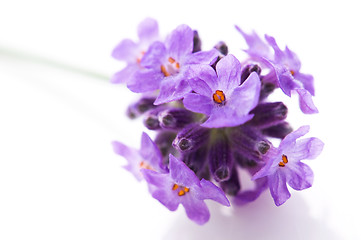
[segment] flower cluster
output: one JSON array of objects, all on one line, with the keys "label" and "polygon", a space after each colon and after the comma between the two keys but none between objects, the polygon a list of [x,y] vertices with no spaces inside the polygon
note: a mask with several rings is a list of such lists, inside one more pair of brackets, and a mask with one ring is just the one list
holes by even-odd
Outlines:
[{"label": "flower cluster", "polygon": [[[140,150],[134,149],[119,142],[113,142],[114,151],[125,158],[129,163],[125,168],[134,174],[137,179],[147,181],[151,195],[172,211],[176,210],[179,204],[183,205],[189,218],[199,224],[203,224],[208,221],[210,215],[204,200],[209,198],[226,206],[230,206],[229,197],[235,205],[241,205],[254,200],[268,187],[277,207],[291,197],[287,185],[296,190],[304,190],[312,185],[313,175],[312,170],[300,160],[316,158],[322,150],[323,142],[316,138],[308,138],[298,139],[309,131],[309,126],[302,126],[294,132],[286,119],[288,110],[284,102],[270,102],[267,97],[279,88],[289,97],[295,94],[299,96],[300,109],[305,115],[319,112],[311,99],[314,95],[313,76],[300,72],[301,64],[296,54],[286,47],[283,51],[277,44],[274,38],[266,35],[263,40],[254,32],[249,34],[235,26],[249,47],[245,51],[249,57],[241,63],[234,55],[228,53],[228,46],[223,42],[216,44],[214,48],[207,51],[201,50],[201,42],[198,32],[185,25],[180,25],[164,39],[159,36],[158,25],[154,19],[145,19],[138,27],[139,42],[128,39],[123,40],[113,51],[113,57],[127,64],[125,68],[113,76],[112,83],[124,83],[131,91],[142,94],[140,99],[129,106],[127,114],[131,118],[143,117],[145,127],[156,132],[154,141],[144,132],[142,136]],[[248,172],[254,182],[254,188],[242,190],[239,174]],[[274,145],[274,139],[280,139],[278,147]]]}]

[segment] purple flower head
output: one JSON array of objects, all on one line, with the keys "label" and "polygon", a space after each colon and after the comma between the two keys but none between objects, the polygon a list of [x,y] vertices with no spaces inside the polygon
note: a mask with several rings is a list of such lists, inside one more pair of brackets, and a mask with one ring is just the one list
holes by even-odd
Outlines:
[{"label": "purple flower head", "polygon": [[[249,48],[246,52],[250,55],[250,57],[271,69],[271,73],[263,79],[274,83],[279,87],[280,87],[285,94],[291,97],[291,92],[298,94],[299,98],[300,107],[303,112],[308,114],[317,113],[318,111],[312,100],[312,96],[314,96],[314,81],[312,75],[300,73],[301,63],[297,55],[286,46],[284,51],[281,50],[272,36],[265,35],[266,42],[261,39],[255,32],[248,34],[236,26],[236,28],[242,35],[245,39]],[[271,52],[271,47],[273,50],[273,55]]]},{"label": "purple flower head", "polygon": [[113,145],[114,152],[124,157],[128,161],[128,165],[123,167],[132,173],[139,181],[143,179],[142,172],[141,174],[140,169],[148,169],[160,172],[167,172],[166,168],[163,164],[162,160],[162,156],[158,148],[154,142],[150,138],[147,134],[143,132],[141,140],[141,146],[140,150],[133,149],[119,142],[115,141],[112,143]]},{"label": "purple flower head", "polygon": [[200,180],[198,178],[193,171],[188,168],[184,163],[176,158],[172,154],[169,157],[169,173],[161,173],[145,169],[141,170],[148,184],[153,197],[158,200],[171,211],[175,211],[181,203],[184,207],[187,215],[190,219],[199,224],[204,224],[209,220],[210,216],[209,210],[204,202],[205,199],[210,199],[218,202],[226,206],[230,206],[229,202],[222,190],[210,182],[204,179]]},{"label": "purple flower head", "polygon": [[302,190],[311,187],[313,180],[313,172],[309,166],[301,162],[301,160],[308,159],[315,159],[321,152],[324,145],[322,141],[316,138],[297,139],[305,135],[309,130],[309,126],[302,126],[297,130],[287,135],[281,142],[278,148],[270,149],[265,156],[266,165],[253,176],[253,180],[267,177],[271,194],[277,206],[282,205],[291,196],[288,190],[286,183],[295,190]]},{"label": "purple flower head", "polygon": [[133,74],[141,68],[140,62],[143,56],[153,42],[159,39],[158,25],[157,21],[151,18],[145,18],[138,26],[138,32],[139,42],[135,42],[130,39],[125,39],[118,44],[113,51],[112,55],[115,59],[126,62],[127,66],[122,70],[116,73],[111,79],[112,83],[127,83]]},{"label": "purple flower head", "polygon": [[180,25],[167,37],[164,43],[160,42],[153,43],[142,59],[141,64],[145,68],[138,71],[133,75],[131,83],[127,85],[129,89],[135,92],[145,92],[160,89],[159,95],[155,102],[156,105],[180,99],[187,93],[191,91],[190,87],[187,80],[193,77],[189,70],[189,66],[194,65],[211,64],[215,60],[219,53],[215,48],[209,51],[200,51],[193,54],[193,39],[194,33],[191,28],[186,25]]},{"label": "purple flower head", "polygon": [[189,83],[195,93],[189,93],[185,95],[183,102],[185,107],[189,110],[207,115],[209,118],[202,126],[211,128],[230,127],[236,126],[245,123],[254,116],[248,113],[257,105],[259,97],[261,84],[259,77],[256,73],[252,73],[245,82],[241,86],[241,64],[234,56],[229,54],[223,58],[217,63],[216,68],[217,73],[209,66],[204,65],[195,70],[199,73]]}]

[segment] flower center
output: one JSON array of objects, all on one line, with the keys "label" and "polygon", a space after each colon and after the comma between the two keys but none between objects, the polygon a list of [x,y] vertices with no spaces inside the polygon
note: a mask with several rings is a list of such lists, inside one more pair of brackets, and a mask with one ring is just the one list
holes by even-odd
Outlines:
[{"label": "flower center", "polygon": [[224,104],[225,102],[225,93],[224,95],[223,91],[220,90],[216,90],[214,94],[213,92],[213,101],[218,104]]},{"label": "flower center", "polygon": [[139,168],[144,169],[153,170],[154,172],[154,168],[150,165],[144,161],[141,161],[139,165]]},{"label": "flower center", "polygon": [[136,60],[136,61],[139,66],[142,59],[145,54],[145,51],[141,51],[139,54],[139,55]]},{"label": "flower center", "polygon": [[161,65],[161,71],[164,75],[166,77],[179,73],[180,66],[179,62],[177,62],[174,58],[170,57],[169,56],[168,61],[166,64]]},{"label": "flower center", "polygon": [[282,161],[280,161],[278,165],[280,166],[278,167],[285,167],[288,162],[288,159],[286,155],[282,155]]},{"label": "flower center", "polygon": [[180,186],[178,184],[174,184],[172,188],[173,192],[174,191],[178,190],[178,196],[183,196],[190,191],[190,189],[186,187]]}]

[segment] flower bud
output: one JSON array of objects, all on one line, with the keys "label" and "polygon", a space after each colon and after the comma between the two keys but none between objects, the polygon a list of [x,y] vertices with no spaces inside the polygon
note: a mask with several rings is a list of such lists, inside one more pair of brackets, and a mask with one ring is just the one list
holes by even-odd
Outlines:
[{"label": "flower bud", "polygon": [[230,178],[226,181],[222,181],[220,184],[221,187],[226,194],[233,196],[237,195],[237,194],[241,188],[237,170],[235,167],[233,167]]},{"label": "flower bud", "polygon": [[163,111],[161,111],[158,115],[158,119],[160,123],[160,126],[165,129],[174,129],[172,130],[180,129],[184,127],[192,122],[194,118],[194,114],[191,112],[185,109],[179,108],[170,108],[172,109],[167,109]]},{"label": "flower bud", "polygon": [[201,51],[201,47],[202,43],[198,33],[195,29],[195,31],[193,31],[193,49],[192,53],[198,52]]},{"label": "flower bud", "polygon": [[127,115],[130,119],[134,119],[138,117],[147,111],[156,107],[154,104],[155,98],[149,98],[145,97],[138,100],[138,101],[130,105],[127,110]]},{"label": "flower bud", "polygon": [[241,75],[241,84],[249,77],[252,72],[256,72],[259,76],[261,72],[261,67],[256,64],[248,64],[250,65],[246,65],[242,70]]},{"label": "flower bud", "polygon": [[173,142],[173,146],[181,152],[186,152],[193,151],[199,148],[205,144],[208,141],[210,133],[210,129],[202,127],[198,124],[192,124],[188,125],[179,132],[177,136]]},{"label": "flower bud", "polygon": [[233,166],[233,157],[231,153],[231,150],[230,145],[227,138],[222,134],[223,135],[216,136],[216,138],[211,146],[208,154],[208,158],[210,169],[210,171],[214,179],[219,182],[226,181],[230,179],[231,173]]},{"label": "flower bud", "polygon": [[262,128],[262,132],[263,134],[271,137],[283,139],[284,137],[293,131],[292,127],[286,122],[283,122],[276,125],[263,129]]},{"label": "flower bud", "polygon": [[259,127],[260,128],[265,128],[276,125],[286,119],[288,111],[287,107],[281,102],[275,102],[273,103],[262,103],[256,106],[250,113],[254,114],[254,116],[252,119],[249,123],[250,125]]}]

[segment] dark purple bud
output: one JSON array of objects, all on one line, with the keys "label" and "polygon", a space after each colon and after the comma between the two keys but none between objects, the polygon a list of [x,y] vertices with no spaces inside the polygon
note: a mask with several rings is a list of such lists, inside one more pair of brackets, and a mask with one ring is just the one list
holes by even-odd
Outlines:
[{"label": "dark purple bud", "polygon": [[158,118],[160,123],[160,126],[165,129],[174,129],[172,130],[180,129],[191,123],[194,119],[194,114],[191,112],[185,109],[179,108],[170,108],[172,109],[167,109],[163,111],[162,111],[158,114]]},{"label": "dark purple bud", "polygon": [[202,46],[201,40],[197,31],[196,30],[192,32],[194,33],[193,40],[193,51],[192,51],[193,53],[201,51],[201,44]]},{"label": "dark purple bud", "polygon": [[265,99],[266,98],[275,90],[276,86],[272,83],[268,82],[263,82],[262,80],[260,95],[260,101]]},{"label": "dark purple bud", "polygon": [[220,183],[221,187],[226,194],[233,196],[237,195],[237,194],[241,188],[240,182],[239,180],[238,173],[236,167],[233,167],[229,180],[225,181],[224,181]]},{"label": "dark purple bud", "polygon": [[132,119],[139,117],[141,115],[147,111],[156,107],[154,104],[155,98],[141,98],[141,99],[134,103],[129,106],[127,110],[127,116]]},{"label": "dark purple bud", "polygon": [[248,64],[250,65],[246,65],[242,70],[241,75],[241,84],[249,77],[252,72],[256,72],[259,76],[261,72],[261,67],[256,64]]},{"label": "dark purple bud", "polygon": [[231,152],[231,148],[227,138],[222,134],[218,135],[211,146],[209,150],[208,157],[209,164],[210,168],[210,171],[214,179],[219,182],[226,181],[230,179],[231,173],[233,166],[233,157]]},{"label": "dark purple bud", "polygon": [[233,155],[235,162],[237,162],[241,167],[246,168],[253,168],[257,166],[259,164],[254,160],[252,160],[244,156],[239,152],[238,151],[234,151]]},{"label": "dark purple bud", "polygon": [[274,126],[272,126],[268,128],[262,130],[262,132],[263,134],[271,137],[283,139],[284,137],[293,131],[292,127],[286,122],[282,122]]},{"label": "dark purple bud", "polygon": [[180,151],[183,152],[195,151],[197,149],[201,147],[208,141],[210,134],[210,129],[202,127],[198,124],[192,124],[188,125],[179,132],[177,136],[173,142],[173,146]]},{"label": "dark purple bud", "polygon": [[250,122],[249,123],[250,125],[259,127],[260,128],[265,128],[273,126],[278,124],[284,120],[286,119],[288,111],[287,107],[281,102],[275,102],[273,103],[262,103],[256,106],[250,113],[254,114],[254,116]]},{"label": "dark purple bud", "polygon": [[148,111],[143,121],[144,125],[149,129],[152,130],[156,130],[161,128],[160,125],[160,121],[159,123],[158,117],[159,113],[165,109],[163,107],[159,107],[149,111]]},{"label": "dark purple bud", "polygon": [[181,159],[190,169],[198,175],[205,167],[206,162],[207,158],[207,150],[206,146],[204,146],[194,151],[182,154]]},{"label": "dark purple bud", "polygon": [[170,153],[175,154],[176,150],[173,148],[172,143],[176,136],[176,133],[169,131],[160,131],[156,136],[154,141],[155,143],[158,147],[163,157],[168,160],[168,157]]},{"label": "dark purple bud", "polygon": [[216,48],[222,55],[226,56],[228,53],[228,46],[222,41],[221,41],[217,44],[216,44],[214,48]]},{"label": "dark purple bud", "polygon": [[233,149],[237,152],[242,156],[248,159],[259,161],[261,160],[263,155],[270,149],[271,143],[261,134],[259,130],[253,127],[247,126],[240,126],[231,130],[229,134]]}]

